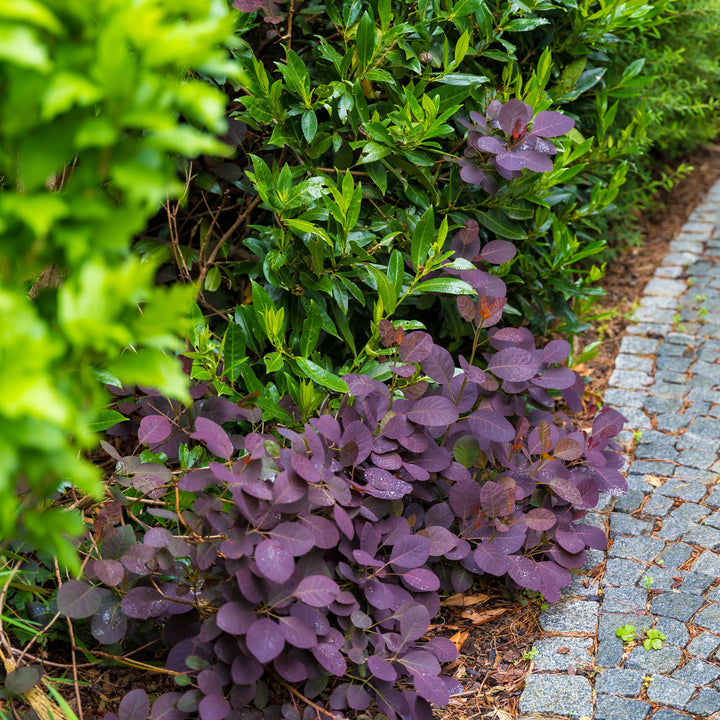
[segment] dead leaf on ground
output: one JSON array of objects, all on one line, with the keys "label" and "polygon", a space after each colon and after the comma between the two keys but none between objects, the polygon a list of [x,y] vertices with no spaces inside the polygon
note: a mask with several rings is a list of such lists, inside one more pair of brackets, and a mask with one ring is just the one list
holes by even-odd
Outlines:
[{"label": "dead leaf on ground", "polygon": [[507,611],[503,608],[498,608],[496,609],[491,609],[478,612],[467,610],[462,613],[464,618],[470,620],[475,625],[481,625],[489,622],[504,614]]},{"label": "dead leaf on ground", "polygon": [[469,635],[469,628],[464,630],[460,630],[449,638],[451,642],[453,642],[458,650],[459,652],[467,639]]},{"label": "dead leaf on ground", "polygon": [[467,607],[484,602],[490,598],[490,596],[486,594],[482,594],[468,595],[464,593],[458,593],[447,598],[441,602],[441,606],[456,607]]},{"label": "dead leaf on ground", "polygon": [[646,474],[644,478],[646,482],[652,486],[652,487],[657,488],[662,485],[664,481],[655,475],[651,474]]}]

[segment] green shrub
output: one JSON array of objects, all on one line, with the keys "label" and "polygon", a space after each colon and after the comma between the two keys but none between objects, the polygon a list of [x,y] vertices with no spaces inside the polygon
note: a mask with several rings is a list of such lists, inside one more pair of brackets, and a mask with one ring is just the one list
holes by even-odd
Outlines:
[{"label": "green shrub", "polygon": [[101,493],[97,469],[80,457],[80,452],[93,444],[94,432],[117,422],[117,414],[97,411],[106,401],[101,381],[140,383],[161,388],[177,397],[187,397],[186,380],[174,355],[184,347],[184,314],[192,296],[187,287],[154,288],[154,267],[129,254],[131,240],[169,195],[178,195],[183,187],[176,177],[173,154],[224,153],[224,146],[210,134],[225,130],[224,97],[201,80],[188,78],[188,71],[223,74],[233,70],[219,44],[231,40],[231,25],[222,1],[181,0],[170,6],[160,0],[88,2],[78,0],[6,0],[0,8],[0,86],[4,94],[0,114],[0,313],[3,319],[0,340],[0,542],[26,538],[35,547],[55,553],[64,564],[77,564],[66,535],[82,531],[82,517],[47,507],[63,483],[72,483],[85,492]]}]

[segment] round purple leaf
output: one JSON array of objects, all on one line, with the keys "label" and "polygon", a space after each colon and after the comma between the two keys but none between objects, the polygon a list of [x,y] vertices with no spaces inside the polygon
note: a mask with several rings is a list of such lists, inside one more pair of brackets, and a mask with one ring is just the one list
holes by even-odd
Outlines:
[{"label": "round purple leaf", "polygon": [[410,607],[400,616],[399,625],[400,634],[404,642],[411,642],[420,639],[427,632],[431,619],[428,610],[422,605],[415,605]]},{"label": "round purple leaf", "polygon": [[60,587],[57,594],[57,605],[59,612],[72,619],[81,619],[92,616],[100,607],[103,595],[99,588],[95,588],[79,580],[70,580]]},{"label": "round purple leaf", "polygon": [[236,601],[231,601],[223,604],[218,611],[216,618],[217,624],[220,629],[233,635],[241,635],[245,633],[257,618],[255,613],[249,606],[242,602]]},{"label": "round purple leaf", "polygon": [[403,363],[415,363],[424,360],[432,350],[433,344],[432,338],[428,333],[418,331],[407,334],[398,348],[398,356]]},{"label": "round purple leaf", "polygon": [[229,714],[231,709],[229,704],[222,695],[212,694],[214,695],[207,695],[199,702],[198,710],[201,720],[224,720]]},{"label": "round purple leaf", "polygon": [[569,355],[571,351],[571,347],[568,341],[560,339],[551,341],[542,349],[542,361],[549,364],[558,363],[563,362]]},{"label": "round purple leaf", "polygon": [[442,426],[447,426],[457,421],[458,417],[458,410],[454,403],[448,398],[441,396],[429,396],[418,400],[412,405],[412,409],[407,414],[408,419],[420,425],[433,427]]},{"label": "round purple leaf", "polygon": [[145,690],[139,689],[134,689],[123,696],[118,709],[118,716],[120,720],[146,720],[150,710],[150,700]]},{"label": "round purple leaf", "polygon": [[501,379],[516,382],[527,380],[535,376],[539,368],[539,364],[534,354],[522,348],[516,347],[508,347],[499,351],[491,357],[487,369]]},{"label": "round purple leaf", "polygon": [[501,265],[513,259],[518,252],[514,244],[505,240],[493,240],[485,245],[480,253],[480,257],[486,262],[496,265]]},{"label": "round purple leaf", "polygon": [[125,569],[121,562],[112,559],[108,560],[99,559],[94,561],[93,570],[99,579],[105,584],[111,586],[117,586],[122,582],[125,576]]},{"label": "round purple leaf", "polygon": [[165,417],[161,415],[148,415],[141,420],[138,432],[138,439],[140,443],[147,444],[156,444],[161,443],[167,439],[171,434],[173,429],[172,423]]},{"label": "round purple leaf", "polygon": [[293,574],[295,567],[293,557],[283,545],[276,540],[268,539],[259,543],[255,549],[255,559],[259,571],[266,578],[272,581],[280,584],[286,582]]},{"label": "round purple leaf", "polygon": [[502,105],[497,117],[499,123],[502,130],[508,135],[520,135],[533,117],[533,111],[531,106],[517,99],[511,99]]},{"label": "round purple leaf", "polygon": [[122,599],[121,604],[122,610],[130,617],[140,619],[147,619],[151,617],[156,617],[161,615],[167,610],[169,602],[153,587],[137,587],[128,591]]},{"label": "round purple leaf", "polygon": [[372,655],[367,659],[368,668],[373,675],[379,679],[390,682],[394,682],[397,678],[397,673],[390,662],[386,659],[376,655]]},{"label": "round purple leaf", "polygon": [[263,664],[269,662],[278,656],[282,651],[285,645],[285,638],[277,623],[268,618],[260,618],[253,623],[246,633],[245,640],[248,649],[257,660]]},{"label": "round purple leaf", "polygon": [[542,137],[557,137],[565,134],[573,128],[575,124],[574,120],[560,113],[553,111],[540,111],[534,119],[531,135]]},{"label": "round purple leaf", "polygon": [[479,438],[499,442],[506,442],[514,440],[515,436],[515,430],[512,425],[505,417],[491,410],[479,410],[469,415],[468,420],[470,427]]},{"label": "round purple leaf", "polygon": [[234,449],[230,440],[227,434],[222,427],[213,421],[206,418],[198,417],[195,422],[195,431],[191,435],[192,439],[197,439],[204,443],[212,454],[227,460],[231,457]]},{"label": "round purple leaf", "polygon": [[433,592],[438,590],[440,586],[440,581],[436,574],[431,571],[424,568],[416,568],[408,571],[401,576],[404,583],[414,590],[422,592]]},{"label": "round purple leaf", "polygon": [[551,529],[555,524],[556,520],[556,516],[551,510],[543,508],[532,508],[527,514],[525,518],[525,522],[528,527],[534,530],[543,531]]},{"label": "round purple leaf", "polygon": [[498,577],[504,575],[507,571],[509,566],[509,562],[507,553],[503,547],[496,543],[480,543],[475,550],[473,557],[479,568],[484,572]]},{"label": "round purple leaf", "polygon": [[340,591],[340,589],[336,582],[330,578],[323,575],[310,575],[301,580],[293,594],[297,598],[308,605],[312,607],[318,608],[327,606],[336,598]]}]

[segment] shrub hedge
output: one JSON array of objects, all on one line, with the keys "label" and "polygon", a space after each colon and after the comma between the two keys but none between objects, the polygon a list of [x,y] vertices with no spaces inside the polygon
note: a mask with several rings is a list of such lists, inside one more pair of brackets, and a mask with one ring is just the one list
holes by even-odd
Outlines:
[{"label": "shrub hedge", "polygon": [[[7,601],[45,614],[48,589],[85,644],[98,642],[117,655],[157,639],[179,689],[151,701],[142,690],[129,693],[117,709],[120,720],[198,715],[204,720],[302,717],[276,694],[283,684],[337,714],[376,705],[387,717],[430,718],[430,703],[446,702],[455,685],[439,673],[455,649],[441,639],[423,640],[442,591],[462,591],[482,572],[555,599],[589,546],[602,547],[602,534],[578,522],[603,492],[622,493],[621,459],[611,442],[623,419],[605,410],[585,432],[555,406],[581,410],[583,381],[567,367],[568,341],[539,342],[532,333],[575,334],[589,316],[611,239],[603,233],[645,195],[650,153],[672,153],[713,135],[717,64],[711,59],[718,9],[708,0],[701,14],[683,0],[458,0],[352,0],[198,2],[7,0],[0,9],[0,176],[0,392],[1,537],[8,556],[25,558],[26,584]],[[147,446],[139,454],[104,445],[118,463],[114,476],[99,484],[97,469],[78,454],[91,447],[99,430],[107,430],[118,447]],[[105,498],[88,530],[82,517],[51,505],[69,485]],[[80,536],[84,575],[56,587],[52,556],[77,571],[80,565],[70,536]],[[12,678],[12,692],[22,693],[40,679],[35,672]],[[692,118],[692,138],[680,133],[682,107]],[[688,27],[696,42],[678,45],[678,27]]]}]

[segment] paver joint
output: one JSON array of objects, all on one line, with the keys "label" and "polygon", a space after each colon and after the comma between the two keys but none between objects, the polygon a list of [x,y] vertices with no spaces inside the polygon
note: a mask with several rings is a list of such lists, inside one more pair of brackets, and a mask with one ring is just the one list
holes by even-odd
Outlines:
[{"label": "paver joint", "polygon": [[[520,699],[520,720],[533,720],[548,716],[602,720],[686,720],[720,713],[720,407],[720,181],[680,231],[646,289],[633,323],[627,329],[605,397],[606,404],[618,409],[629,421],[620,439],[634,443],[633,461],[626,469],[629,493],[597,507],[594,522],[607,530],[609,542],[603,574],[576,580],[565,594],[565,602],[550,607],[539,618],[547,637],[536,643],[538,658]],[[650,628],[666,636],[661,649],[645,650],[641,640]],[[628,643],[617,637],[616,630],[627,623],[636,627],[635,641]],[[589,569],[604,555],[593,554]]]}]

